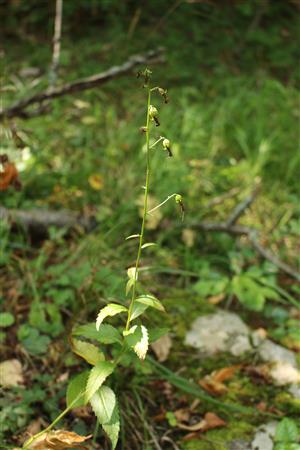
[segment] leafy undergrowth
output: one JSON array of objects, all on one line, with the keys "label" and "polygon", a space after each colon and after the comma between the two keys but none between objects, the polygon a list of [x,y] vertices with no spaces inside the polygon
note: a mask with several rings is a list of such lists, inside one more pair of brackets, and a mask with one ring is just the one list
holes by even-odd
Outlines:
[{"label": "leafy undergrowth", "polygon": [[[90,75],[127,58],[128,54],[163,43],[166,47],[167,64],[156,69],[157,76],[169,89],[170,105],[161,112],[164,126],[172,140],[174,157],[161,162],[161,155],[153,157],[153,189],[149,203],[154,206],[175,190],[183,194],[186,207],[185,222],[169,203],[151,216],[147,237],[159,245],[148,249],[142,265],[141,286],[161,298],[167,311],[163,319],[152,313],[147,317],[151,327],[168,329],[173,345],[161,367],[155,364],[156,353],[142,364],[136,360],[124,362],[122,377],[113,376],[112,383],[121,396],[123,431],[120,448],[131,450],[153,450],[155,439],[164,448],[172,448],[173,443],[185,450],[225,450],[234,438],[249,441],[260,424],[287,416],[296,421],[299,414],[299,402],[281,388],[273,386],[265,372],[259,372],[253,354],[238,359],[226,354],[214,358],[199,358],[198,353],[182,343],[193,319],[223,308],[238,313],[250,327],[263,330],[268,337],[299,355],[299,285],[273,264],[260,258],[247,241],[221,233],[202,233],[193,225],[204,220],[220,222],[227,219],[235,206],[246,198],[256,185],[260,185],[260,194],[240,219],[239,224],[256,227],[260,232],[260,243],[293,267],[297,267],[299,231],[298,170],[299,166],[298,133],[297,71],[293,65],[295,51],[294,22],[290,20],[290,5],[283,15],[275,9],[273,21],[266,17],[266,26],[250,33],[237,59],[232,51],[233,44],[242,35],[251,15],[251,6],[239,5],[236,11],[207,10],[197,4],[183,6],[184,14],[171,14],[166,22],[155,24],[144,19],[130,38],[126,21],[121,25],[112,21],[100,30],[92,27],[86,35],[64,36],[60,77],[64,79]],[[141,135],[138,130],[143,123],[144,109],[137,80],[132,76],[111,83],[103,88],[54,101],[51,113],[28,121],[16,120],[13,134],[10,122],[5,123],[1,150],[17,163],[23,190],[0,192],[1,205],[15,209],[48,208],[57,209],[66,208],[96,218],[98,226],[86,236],[80,228],[72,231],[50,228],[48,236],[10,229],[7,223],[0,222],[0,252],[1,349],[2,359],[11,362],[7,378],[12,385],[4,387],[0,403],[1,440],[4,445],[18,445],[54,419],[64,407],[67,381],[84,368],[84,363],[71,352],[68,337],[75,324],[94,321],[99,309],[109,301],[124,302],[126,271],[133,263],[136,249],[134,241],[125,241],[126,236],[136,233],[140,202],[142,175]],[[5,56],[6,103],[48,84],[44,73],[34,81],[22,76],[19,71],[24,67],[48,65],[51,33],[46,41],[20,31],[23,37],[13,36],[11,49]],[[82,407],[72,411],[58,426],[86,435],[93,433],[95,422],[90,409]],[[216,392],[203,388],[203,381],[219,370],[237,367]],[[216,415],[213,420],[216,427],[202,423],[208,413]],[[99,440],[102,449],[109,447],[102,435]],[[220,32],[218,39],[206,39]],[[199,16],[205,18],[199,27]]]}]

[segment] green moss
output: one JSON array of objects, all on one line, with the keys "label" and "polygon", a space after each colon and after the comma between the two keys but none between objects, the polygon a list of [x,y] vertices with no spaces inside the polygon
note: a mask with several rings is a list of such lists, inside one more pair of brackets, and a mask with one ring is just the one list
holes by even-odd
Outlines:
[{"label": "green moss", "polygon": [[275,399],[275,403],[278,407],[280,409],[285,409],[287,413],[292,414],[300,415],[300,400],[298,399],[293,398],[289,393],[285,392],[282,392],[277,395]]},{"label": "green moss", "polygon": [[243,439],[249,442],[254,432],[254,427],[246,422],[240,421],[236,421],[228,424],[226,428],[222,428],[209,431],[204,435],[198,439],[187,442],[182,445],[183,450],[229,450],[230,446],[230,442],[237,439]]}]

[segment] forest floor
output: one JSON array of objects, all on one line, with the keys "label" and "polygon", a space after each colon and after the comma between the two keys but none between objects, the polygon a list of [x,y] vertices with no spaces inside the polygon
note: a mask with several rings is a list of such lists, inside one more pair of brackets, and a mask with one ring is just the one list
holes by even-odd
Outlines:
[{"label": "forest floor", "polygon": [[[293,69],[295,46],[293,22],[285,34],[288,18],[278,17],[267,31],[259,28],[249,42],[260,42],[261,54],[245,41],[237,59],[232,49],[233,41],[243,33],[247,13],[241,9],[234,27],[231,15],[214,14],[200,30],[194,14],[198,7],[190,6],[183,16],[171,15],[166,22],[158,22],[156,32],[150,33],[148,24],[118,31],[116,23],[101,30],[101,46],[95,27],[84,35],[65,35],[62,46],[60,79],[69,80],[93,74],[125,60],[130,55],[163,44],[166,48],[166,64],[153,66],[154,79],[169,91],[170,103],[162,107],[160,133],[172,139],[174,158],[168,158],[158,152],[153,156],[153,176],[150,203],[154,206],[174,192],[182,193],[186,207],[185,221],[169,203],[150,217],[146,232],[148,239],[158,244],[147,252],[142,262],[140,284],[161,299],[167,311],[163,317],[151,311],[147,317],[148,326],[165,329],[167,334],[152,345],[150,358],[142,364],[137,360],[111,381],[120,396],[122,425],[120,449],[133,450],[171,449],[198,450],[299,450],[300,401],[297,383],[300,349],[299,326],[299,283],[253,247],[249,238],[217,231],[208,233],[196,224],[206,222],[222,223],[259,187],[258,193],[244,209],[238,224],[259,230],[259,244],[296,270],[298,265],[299,216],[298,179],[299,155],[295,148],[298,138],[297,71]],[[94,321],[99,309],[110,300],[123,301],[127,268],[133,265],[137,244],[124,238],[139,231],[140,200],[144,169],[143,138],[138,128],[144,123],[146,99],[140,81],[130,75],[93,90],[51,102],[51,113],[27,120],[19,119],[5,123],[1,151],[16,161],[22,183],[21,191],[8,190],[0,193],[1,207],[18,210],[45,209],[66,209],[96,220],[98,225],[88,234],[80,226],[72,230],[50,227],[47,233],[11,228],[4,220],[0,224],[0,278],[2,381],[0,440],[5,448],[20,446],[28,435],[36,433],[52,421],[64,407],[67,381],[87,365],[70,350],[68,337],[74,324]],[[10,39],[11,45],[4,58],[7,103],[47,87],[47,67],[51,56],[50,39],[20,30]],[[89,406],[74,409],[59,426],[87,436],[95,431],[95,419]],[[100,431],[94,441],[93,448],[108,449],[109,445]],[[207,41],[218,30],[218,39]],[[188,19],[189,29],[182,23]]]}]

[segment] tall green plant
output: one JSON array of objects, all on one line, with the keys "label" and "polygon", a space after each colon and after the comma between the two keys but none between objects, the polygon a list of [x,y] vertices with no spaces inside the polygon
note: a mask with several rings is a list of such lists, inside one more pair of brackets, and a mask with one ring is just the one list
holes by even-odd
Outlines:
[{"label": "tall green plant", "polygon": [[[151,163],[152,151],[158,144],[162,144],[162,149],[166,151],[168,156],[172,156],[170,140],[160,135],[151,145],[151,138],[154,124],[157,128],[160,124],[158,109],[152,105],[152,96],[157,93],[163,98],[164,102],[168,102],[167,92],[159,87],[151,87],[150,80],[151,72],[148,68],[138,74],[143,80],[143,85],[147,92],[147,103],[146,124],[140,130],[145,134],[146,146],[146,169],[142,220],[139,233],[125,239],[137,239],[138,245],[135,265],[127,270],[128,278],[126,286],[126,296],[130,296],[129,304],[110,303],[101,309],[96,319],[96,324],[88,324],[76,327],[72,333],[71,342],[73,351],[93,366],[90,370],[83,371],[70,381],[67,390],[67,407],[48,428],[30,439],[24,446],[30,448],[32,442],[46,432],[51,430],[54,426],[67,412],[73,408],[90,404],[97,418],[98,422],[109,437],[114,450],[117,445],[120,427],[119,411],[117,397],[107,382],[108,378],[115,372],[126,354],[134,352],[141,361],[145,359],[149,344],[149,333],[141,318],[148,307],[164,312],[164,306],[157,298],[150,293],[139,293],[139,272],[142,253],[146,248],[155,244],[145,242],[145,228],[148,215],[168,201],[173,198],[180,208],[183,217],[184,207],[181,195],[177,194],[170,195],[162,202],[153,209],[148,210],[148,200],[151,177]],[[121,314],[127,316],[122,330],[104,322],[107,318]],[[90,340],[100,343],[100,347],[86,340]]]}]

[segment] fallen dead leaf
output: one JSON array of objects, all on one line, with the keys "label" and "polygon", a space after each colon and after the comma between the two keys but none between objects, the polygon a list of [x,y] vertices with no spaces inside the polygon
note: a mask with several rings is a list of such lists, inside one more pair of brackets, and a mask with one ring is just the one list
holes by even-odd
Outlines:
[{"label": "fallen dead leaf", "polygon": [[7,360],[1,363],[0,364],[0,384],[4,387],[9,387],[19,385],[24,383],[23,373],[22,372],[22,366],[20,362],[16,359],[10,359],[12,360]]},{"label": "fallen dead leaf", "polygon": [[208,300],[209,303],[215,305],[219,303],[225,298],[225,294],[224,293],[220,293],[220,294],[212,296],[209,297]]},{"label": "fallen dead leaf", "polygon": [[188,422],[190,418],[191,412],[188,408],[181,408],[175,411],[174,410],[174,414],[176,418],[179,423],[184,422]]},{"label": "fallen dead leaf", "polygon": [[205,377],[199,381],[200,386],[208,392],[213,395],[221,395],[227,392],[227,388],[223,382],[232,378],[236,371],[243,367],[240,365],[236,365],[232,366],[229,366],[213,372]]},{"label": "fallen dead leaf", "polygon": [[68,431],[62,430],[57,430],[55,431],[50,431],[43,434],[28,445],[27,443],[27,448],[33,450],[62,450],[74,448],[83,450],[87,450],[86,446],[81,444],[92,437],[92,435],[86,436],[81,436],[76,433]]},{"label": "fallen dead leaf", "polygon": [[167,360],[172,344],[172,341],[169,335],[164,335],[156,341],[150,345],[157,358],[159,362],[163,362]]},{"label": "fallen dead leaf", "polygon": [[186,246],[190,248],[193,247],[195,241],[196,235],[195,231],[189,228],[185,228],[182,232],[182,239]]},{"label": "fallen dead leaf", "polygon": [[194,432],[203,432],[220,427],[226,426],[226,422],[215,414],[210,412],[207,412],[202,420],[197,423],[193,425],[187,425],[180,423],[178,423],[178,427],[181,429]]}]

